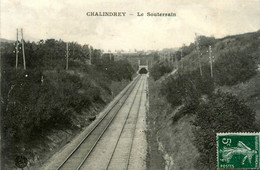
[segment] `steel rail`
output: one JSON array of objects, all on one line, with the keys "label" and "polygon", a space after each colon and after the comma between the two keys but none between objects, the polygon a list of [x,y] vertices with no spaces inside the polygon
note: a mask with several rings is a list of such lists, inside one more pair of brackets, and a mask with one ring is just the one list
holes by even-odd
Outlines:
[{"label": "steel rail", "polygon": [[[106,170],[108,170],[109,167],[114,155],[116,149],[122,134],[126,124],[128,118],[131,111],[133,107],[134,101],[133,102],[131,105],[131,107],[127,115],[127,118],[126,118],[123,126],[121,130],[115,146],[114,145],[113,151],[111,155],[108,163],[106,167]],[[142,97],[142,93],[141,94],[140,100],[138,105],[137,116],[136,121],[138,118],[139,112],[141,104]],[[143,91],[144,86],[144,82],[142,86],[142,91]],[[136,99],[136,96],[135,97]],[[135,127],[136,129],[136,126]]]},{"label": "steel rail", "polygon": [[[116,112],[116,115],[118,112],[124,104],[133,90],[137,83],[140,79],[140,76],[136,78],[128,88],[129,89],[126,89],[124,93],[120,97],[111,107],[104,115],[94,126],[86,135],[81,141],[73,150],[56,169],[56,170],[60,170],[64,165],[72,156],[80,147],[98,126],[107,116],[110,112],[111,110],[115,108],[115,107],[119,102],[127,93],[128,92],[129,92],[128,96],[126,98],[123,102],[122,104]],[[130,89],[130,93],[129,91]]]},{"label": "steel rail", "polygon": [[[120,108],[114,115],[110,121],[100,135],[93,146],[92,147],[91,149],[84,158],[80,164],[77,168],[76,170],[79,170],[82,166],[95,147],[105,132],[111,123],[114,119],[117,114],[121,108],[120,106]],[[132,104],[131,103],[130,111],[132,108],[132,106],[134,102],[140,87],[142,83],[143,82],[141,82],[138,88],[136,93]],[[128,114],[129,116],[129,113]]]},{"label": "steel rail", "polygon": [[131,154],[134,140],[135,136],[136,129],[137,123],[139,116],[141,104],[143,93],[142,91],[141,98],[139,103],[139,107],[136,119],[135,120],[135,125],[133,135],[131,142],[131,146],[130,147],[127,161],[125,170],[128,170],[128,168],[130,161]]}]

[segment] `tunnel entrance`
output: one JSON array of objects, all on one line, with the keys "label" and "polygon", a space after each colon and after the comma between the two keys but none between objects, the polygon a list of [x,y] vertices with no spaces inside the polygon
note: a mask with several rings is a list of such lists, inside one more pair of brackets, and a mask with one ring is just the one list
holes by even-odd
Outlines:
[{"label": "tunnel entrance", "polygon": [[148,72],[146,68],[142,68],[139,70],[139,74],[147,74]]}]

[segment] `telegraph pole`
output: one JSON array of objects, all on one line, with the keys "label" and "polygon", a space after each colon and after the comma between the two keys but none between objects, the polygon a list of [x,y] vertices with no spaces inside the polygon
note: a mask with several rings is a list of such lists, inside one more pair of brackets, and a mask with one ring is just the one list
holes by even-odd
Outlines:
[{"label": "telegraph pole", "polygon": [[25,55],[24,44],[23,33],[23,29],[21,28],[22,44],[22,47],[23,59],[24,70],[26,70],[26,64]]},{"label": "telegraph pole", "polygon": [[92,56],[91,51],[91,46],[89,46],[89,50],[90,60],[90,66],[91,64],[91,59],[92,57],[91,54]]},{"label": "telegraph pole", "polygon": [[184,66],[183,61],[183,50],[181,48],[181,64],[182,70]]},{"label": "telegraph pole", "polygon": [[141,62],[139,58],[138,63],[138,69],[139,71],[140,67]]},{"label": "telegraph pole", "polygon": [[18,47],[19,49],[18,35],[18,28],[16,29],[17,33],[16,36],[17,40],[16,38],[17,42],[16,40],[16,63],[15,67],[17,70],[18,66],[18,55],[19,51]]},{"label": "telegraph pole", "polygon": [[173,60],[173,56],[174,55],[170,54],[170,64],[173,65],[174,64]]},{"label": "telegraph pole", "polygon": [[175,54],[175,59],[176,69],[178,69],[178,63],[176,53]]},{"label": "telegraph pole", "polygon": [[199,64],[200,74],[202,77],[202,73],[201,62],[200,54],[199,45],[199,39],[196,33],[195,32],[196,39],[195,43],[196,41],[196,46],[198,57]]},{"label": "telegraph pole", "polygon": [[68,45],[68,41],[66,44],[66,70],[68,70],[68,60],[69,54]]},{"label": "telegraph pole", "polygon": [[212,56],[212,50],[210,44],[209,47],[209,57],[210,61],[211,75],[212,79],[213,77],[213,68],[214,56]]}]

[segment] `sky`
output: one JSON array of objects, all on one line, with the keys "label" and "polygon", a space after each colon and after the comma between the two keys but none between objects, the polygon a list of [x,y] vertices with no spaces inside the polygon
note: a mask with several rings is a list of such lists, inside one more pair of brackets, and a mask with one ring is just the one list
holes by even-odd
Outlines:
[{"label": "sky", "polygon": [[[81,44],[89,44],[96,48],[107,50],[135,50],[160,50],[164,48],[170,48],[179,47],[185,44],[187,45],[194,41],[196,33],[207,36],[212,36],[219,38],[230,35],[256,31],[260,29],[260,0],[130,0],[34,0],[1,0],[1,28],[0,37],[11,40],[16,40],[16,28],[23,28],[24,32],[24,39],[27,41],[37,41],[50,38],[59,39],[70,42],[77,42]],[[127,12],[126,17],[107,17],[101,16],[95,17],[87,16],[86,12]],[[176,13],[176,17],[138,17],[136,12],[141,12],[145,14],[148,12],[161,12],[159,13],[171,12]],[[128,15],[131,13],[135,15]]]}]

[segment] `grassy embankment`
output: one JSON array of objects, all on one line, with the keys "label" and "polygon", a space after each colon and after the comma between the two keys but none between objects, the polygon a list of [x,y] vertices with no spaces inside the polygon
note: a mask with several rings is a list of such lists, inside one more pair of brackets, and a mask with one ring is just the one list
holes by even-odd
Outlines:
[{"label": "grassy embankment", "polygon": [[[131,66],[127,61],[112,61],[107,58],[101,57],[99,50],[78,45],[74,43],[71,54],[69,60],[69,71],[64,70],[65,62],[64,54],[65,44],[63,41],[48,40],[35,43],[25,42],[27,62],[27,70],[21,69],[22,57],[19,55],[19,67],[15,70],[15,55],[13,52],[13,44],[9,43],[1,44],[1,72],[2,76],[1,85],[1,95],[2,99],[1,108],[1,126],[2,146],[1,150],[2,154],[1,161],[1,165],[3,169],[15,169],[17,156],[23,156],[29,161],[30,165],[41,164],[60,148],[68,142],[85,127],[93,121],[96,114],[100,112],[104,107],[108,103],[129,83],[132,78],[134,71]],[[88,50],[92,50],[92,65],[87,64],[86,59]]]},{"label": "grassy embankment", "polygon": [[[216,132],[246,132],[259,131],[259,106],[260,102],[259,79],[260,74],[258,69],[259,61],[259,31],[253,33],[231,36],[220,39],[215,39],[211,37],[200,37],[200,49],[203,75],[201,77],[198,65],[197,54],[194,43],[189,46],[182,47],[184,56],[181,60],[179,59],[179,69],[176,74],[168,76],[163,72],[158,73],[158,71],[166,69],[157,69],[162,65],[170,67],[168,61],[162,61],[151,69],[151,77],[149,81],[149,99],[150,105],[148,119],[148,125],[154,135],[156,140],[165,160],[165,167],[168,169],[216,169]],[[214,77],[211,78],[210,73],[209,62],[207,50],[210,44],[216,61],[213,63],[214,73]],[[177,57],[181,52],[177,51]]]}]

